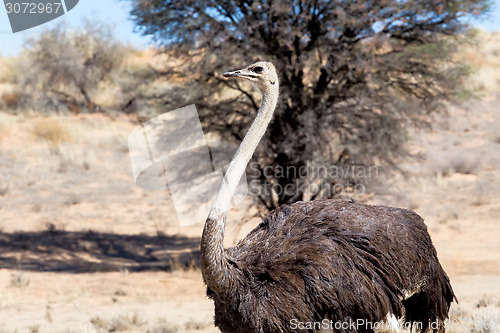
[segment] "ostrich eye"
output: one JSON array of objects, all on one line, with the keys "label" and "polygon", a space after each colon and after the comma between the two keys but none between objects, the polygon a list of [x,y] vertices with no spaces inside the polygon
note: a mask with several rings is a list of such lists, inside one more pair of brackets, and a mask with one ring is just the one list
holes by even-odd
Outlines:
[{"label": "ostrich eye", "polygon": [[263,67],[257,66],[253,68],[252,67],[252,71],[258,74],[263,72],[264,68],[263,70]]}]

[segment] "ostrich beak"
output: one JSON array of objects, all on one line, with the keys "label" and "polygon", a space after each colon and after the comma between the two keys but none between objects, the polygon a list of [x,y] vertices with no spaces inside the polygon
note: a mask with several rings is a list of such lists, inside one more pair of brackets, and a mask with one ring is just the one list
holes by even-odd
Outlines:
[{"label": "ostrich beak", "polygon": [[224,73],[223,76],[229,78],[239,78],[246,79],[252,81],[256,78],[257,78],[257,75],[254,73],[246,69],[240,69],[242,70],[238,70]]}]

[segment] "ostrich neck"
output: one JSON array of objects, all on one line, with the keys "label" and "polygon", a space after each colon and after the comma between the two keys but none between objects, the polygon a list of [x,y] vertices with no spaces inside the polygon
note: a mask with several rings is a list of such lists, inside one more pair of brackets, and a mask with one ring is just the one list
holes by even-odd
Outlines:
[{"label": "ostrich neck", "polygon": [[268,90],[261,90],[262,96],[262,100],[260,108],[254,121],[232,160],[223,179],[218,193],[205,224],[200,247],[202,276],[205,282],[210,289],[216,293],[229,290],[231,284],[232,276],[231,269],[227,261],[223,245],[227,213],[231,205],[232,198],[238,184],[251,158],[267,128],[277,103],[278,93],[278,85],[276,82],[276,86]]}]

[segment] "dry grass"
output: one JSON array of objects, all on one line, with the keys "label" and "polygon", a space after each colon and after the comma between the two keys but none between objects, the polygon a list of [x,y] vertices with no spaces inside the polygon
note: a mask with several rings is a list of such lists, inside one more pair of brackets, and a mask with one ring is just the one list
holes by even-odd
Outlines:
[{"label": "dry grass", "polygon": [[10,286],[12,287],[19,288],[23,288],[27,287],[30,283],[30,281],[22,271],[18,271],[12,274],[11,273]]},{"label": "dry grass", "polygon": [[202,321],[198,321],[192,318],[191,317],[189,321],[185,323],[185,329],[196,330],[202,330],[208,327],[211,323],[204,322]]},{"label": "dry grass", "polygon": [[62,143],[70,141],[71,137],[67,127],[61,120],[55,117],[49,117],[36,120],[33,126],[32,130],[33,134],[39,138],[43,139],[55,146],[58,146]]},{"label": "dry grass", "polygon": [[86,151],[82,149],[75,148],[75,145],[60,144],[57,148],[56,153],[59,157],[59,165],[58,172],[65,173],[69,171],[72,167],[76,167],[84,170],[88,170],[94,165],[99,164],[96,159],[96,155],[94,151],[90,150]]},{"label": "dry grass", "polygon": [[21,102],[21,98],[19,94],[15,92],[9,92],[1,95],[0,99],[0,103],[4,105],[8,110],[16,109],[18,108]]},{"label": "dry grass", "polygon": [[198,262],[193,258],[189,258],[189,260],[182,260],[177,256],[173,257],[170,261],[169,259],[170,268],[171,272],[181,272],[191,274],[199,274],[200,272],[200,266]]},{"label": "dry grass", "polygon": [[443,177],[446,177],[456,173],[467,175],[476,175],[481,171],[482,165],[482,160],[478,153],[472,151],[464,153],[464,149],[455,148],[448,150],[437,149],[429,153],[427,159],[429,162],[425,172],[429,172],[429,171],[435,175],[439,175]]},{"label": "dry grass", "polygon": [[10,134],[12,130],[15,125],[15,117],[12,116],[7,114],[3,113],[0,112],[0,143],[2,140],[2,138]]},{"label": "dry grass", "polygon": [[9,189],[9,185],[5,184],[0,184],[0,196],[4,196],[8,193]]},{"label": "dry grass", "polygon": [[453,305],[450,311],[450,316],[447,327],[447,331],[458,333],[496,333],[500,332],[500,313],[499,304],[494,304],[487,298],[482,297],[476,304],[467,303],[463,304]]},{"label": "dry grass", "polygon": [[165,320],[160,320],[157,324],[152,326],[147,329],[146,333],[175,333],[180,332],[180,328],[176,325]]},{"label": "dry grass", "polygon": [[[179,326],[164,319],[160,319],[154,324],[148,324],[141,316],[136,313],[117,316],[110,319],[105,319],[101,317],[95,317],[90,320],[91,323],[97,332],[136,332],[159,333],[171,333],[182,332]],[[188,322],[185,326],[186,329],[197,330],[201,330],[207,326],[207,323],[200,323],[192,324],[195,322]]]},{"label": "dry grass", "polygon": [[142,319],[136,312],[132,314],[122,315],[115,317],[111,319],[104,319],[100,317],[95,317],[90,320],[91,323],[98,332],[113,332],[120,331],[139,330],[146,324]]},{"label": "dry grass", "polygon": [[461,153],[457,153],[457,154],[450,156],[448,170],[445,170],[445,173],[455,172],[463,174],[475,174],[480,166],[478,162],[479,159],[473,156],[469,155],[466,156]]}]

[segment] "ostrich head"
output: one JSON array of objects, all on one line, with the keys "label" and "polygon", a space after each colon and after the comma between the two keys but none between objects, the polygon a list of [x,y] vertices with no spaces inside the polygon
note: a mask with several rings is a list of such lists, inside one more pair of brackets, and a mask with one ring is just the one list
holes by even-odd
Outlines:
[{"label": "ostrich head", "polygon": [[278,76],[275,69],[274,65],[270,62],[260,61],[246,67],[242,69],[224,73],[223,76],[230,78],[238,78],[250,81],[254,85],[258,88],[263,92],[270,91],[274,90],[278,88]]}]

